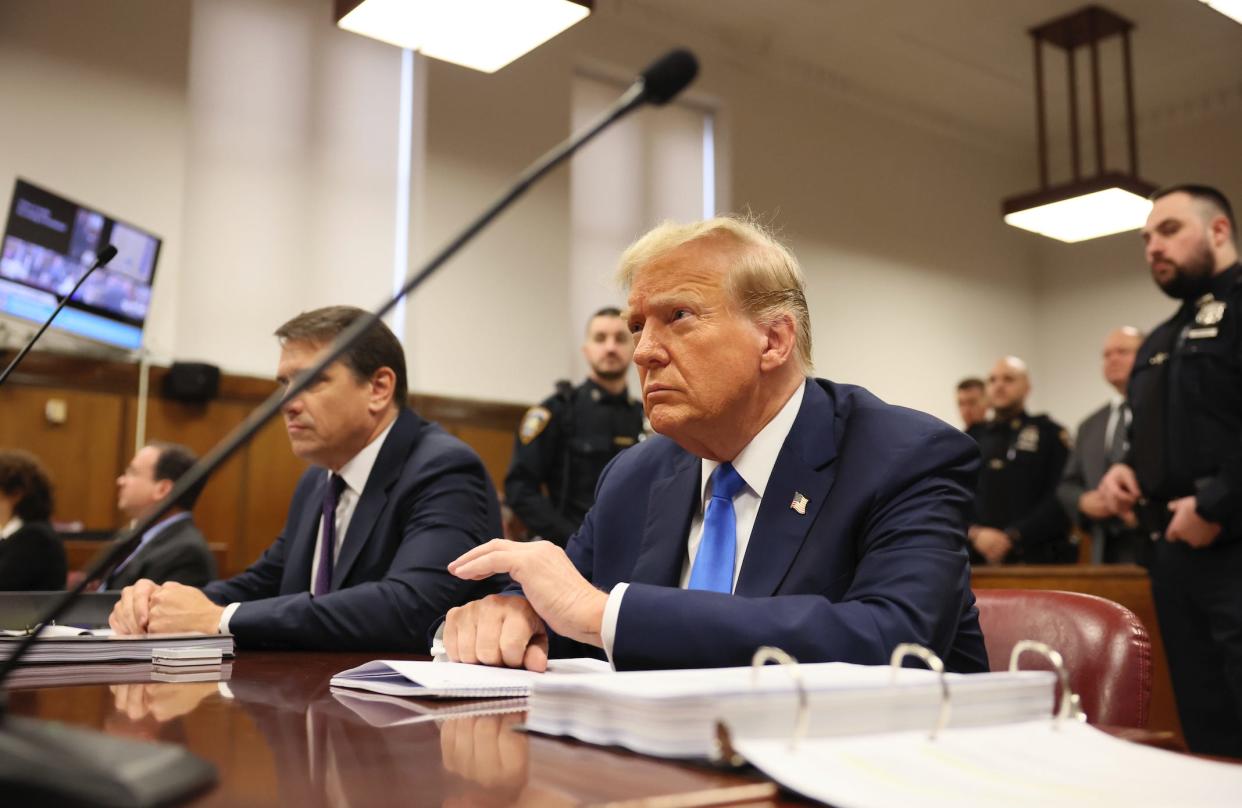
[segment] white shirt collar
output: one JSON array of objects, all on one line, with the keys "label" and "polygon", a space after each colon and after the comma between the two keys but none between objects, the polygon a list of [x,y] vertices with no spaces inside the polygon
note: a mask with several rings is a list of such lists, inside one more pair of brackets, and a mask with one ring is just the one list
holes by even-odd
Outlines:
[{"label": "white shirt collar", "polygon": [[[732,465],[746,484],[758,497],[762,498],[778,456],[797,416],[804,396],[806,384],[805,380],[794,391],[779,411],[733,460]],[[700,485],[701,502],[706,499],[708,482],[711,474],[720,463],[703,458]]]},{"label": "white shirt collar", "polygon": [[24,522],[18,515],[13,515],[10,519],[0,530],[0,539],[5,539],[17,532],[24,526]]},{"label": "white shirt collar", "polygon": [[337,474],[344,479],[347,488],[355,494],[360,496],[365,486],[380,451],[387,436],[396,422],[396,418],[377,436],[353,457],[343,465]]}]

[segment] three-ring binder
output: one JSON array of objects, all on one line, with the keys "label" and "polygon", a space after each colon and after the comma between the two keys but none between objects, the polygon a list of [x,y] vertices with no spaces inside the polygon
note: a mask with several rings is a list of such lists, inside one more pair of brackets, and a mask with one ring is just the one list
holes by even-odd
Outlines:
[{"label": "three-ring binder", "polygon": [[[789,751],[796,751],[800,742],[807,736],[810,722],[810,710],[807,690],[796,659],[781,649],[763,645],[752,656],[752,687],[758,682],[759,669],[771,662],[776,662],[789,673],[797,695],[797,708],[792,732],[789,737]],[[1086,721],[1079,696],[1070,689],[1069,675],[1060,653],[1043,642],[1024,640],[1016,644],[1011,654],[1009,668],[1011,672],[1020,670],[1018,663],[1023,653],[1036,652],[1047,658],[1054,668],[1061,688],[1061,700],[1053,719],[1054,728],[1064,720]],[[940,687],[940,707],[935,724],[930,729],[928,740],[933,742],[948,725],[951,713],[951,694],[943,660],[929,649],[916,643],[901,643],[889,655],[894,684],[906,658],[912,656],[921,660],[938,675]],[[745,761],[735,748],[729,727],[719,718],[715,723],[714,763],[730,766],[742,766]]]}]

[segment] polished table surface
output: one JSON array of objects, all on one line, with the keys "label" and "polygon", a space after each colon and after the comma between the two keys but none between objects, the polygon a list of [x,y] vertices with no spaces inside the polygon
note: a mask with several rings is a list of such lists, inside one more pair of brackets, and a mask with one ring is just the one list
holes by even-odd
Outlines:
[{"label": "polished table surface", "polygon": [[[667,762],[615,750],[514,731],[523,713],[429,720],[375,728],[334,696],[327,682],[332,674],[377,658],[376,654],[245,652],[239,652],[224,688],[215,682],[138,682],[13,689],[8,696],[11,712],[98,729],[111,734],[168,741],[184,745],[219,768],[219,784],[187,804],[195,806],[295,806],[299,808],[392,805],[465,806],[519,805],[558,806],[620,803],[660,797],[671,798],[643,804],[666,808],[709,804],[786,805],[803,804],[788,793],[777,793],[758,773],[737,773]],[[420,658],[385,653],[382,658]]]}]

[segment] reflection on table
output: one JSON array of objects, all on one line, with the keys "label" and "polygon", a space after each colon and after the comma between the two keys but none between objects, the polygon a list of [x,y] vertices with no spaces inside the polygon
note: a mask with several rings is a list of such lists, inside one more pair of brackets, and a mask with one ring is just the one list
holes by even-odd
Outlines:
[{"label": "reflection on table", "polygon": [[179,742],[219,767],[221,784],[191,804],[198,806],[281,806],[342,808],[389,804],[443,806],[566,806],[674,795],[684,798],[675,804],[708,804],[708,798],[747,800],[750,805],[802,804],[786,796],[777,799],[771,786],[756,776],[674,764],[617,751],[518,732],[523,712],[448,718],[411,713],[409,720],[377,727],[333,695],[327,683],[332,674],[377,657],[370,654],[239,653],[227,682],[132,682],[15,690],[9,695],[12,712],[96,728],[112,734]]}]

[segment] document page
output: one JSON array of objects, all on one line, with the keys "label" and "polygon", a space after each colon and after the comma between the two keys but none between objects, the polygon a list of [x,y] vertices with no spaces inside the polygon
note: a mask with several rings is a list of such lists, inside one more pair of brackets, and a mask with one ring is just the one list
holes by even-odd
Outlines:
[{"label": "document page", "polygon": [[786,787],[839,808],[962,808],[1003,805],[1007,808],[1035,808],[1077,806],[1085,808],[1135,808],[1139,806],[1219,807],[1239,805],[1242,798],[1242,765],[1211,762],[1114,738],[1084,723],[1041,720],[1014,724],[947,730],[932,741],[926,731],[805,739],[792,751],[788,739],[734,737],[734,748],[755,766]]}]

